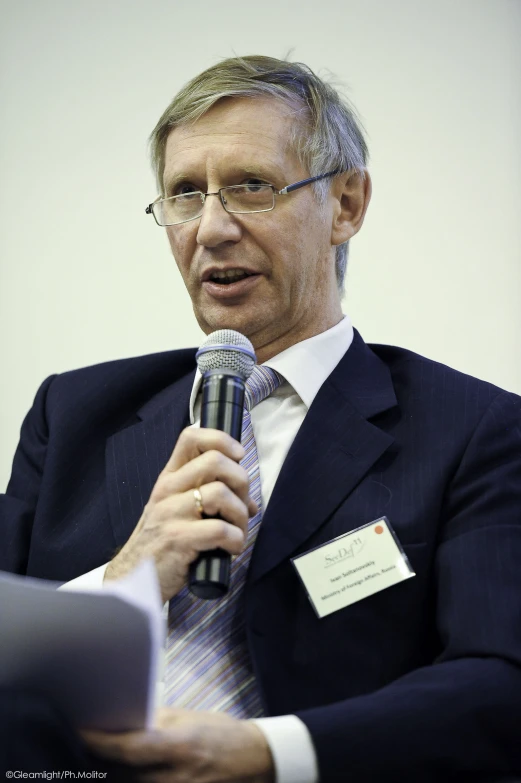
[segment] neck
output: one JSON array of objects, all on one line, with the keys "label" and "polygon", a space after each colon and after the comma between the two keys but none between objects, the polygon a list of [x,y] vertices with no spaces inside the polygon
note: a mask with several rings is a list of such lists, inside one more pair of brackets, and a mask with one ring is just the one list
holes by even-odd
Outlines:
[{"label": "neck", "polygon": [[282,335],[279,335],[274,339],[264,342],[260,340],[254,335],[249,335],[255,350],[258,364],[262,364],[287,349],[293,345],[315,336],[324,332],[336,325],[343,319],[344,316],[339,306],[338,311],[326,318],[321,319],[319,323],[315,322],[311,328],[303,329],[297,331],[293,329]]}]

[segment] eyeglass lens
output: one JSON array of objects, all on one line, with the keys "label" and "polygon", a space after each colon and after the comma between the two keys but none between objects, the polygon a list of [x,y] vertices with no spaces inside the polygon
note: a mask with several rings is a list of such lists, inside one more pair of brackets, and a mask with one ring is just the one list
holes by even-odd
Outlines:
[{"label": "eyeglass lens", "polygon": [[[243,213],[272,210],[274,204],[274,195],[271,186],[262,184],[256,185],[233,186],[222,189],[222,199],[224,208],[230,212]],[[168,199],[162,200],[156,203],[155,208],[157,218],[161,225],[172,225],[194,219],[202,214],[204,202],[204,195],[200,192],[195,192]]]}]

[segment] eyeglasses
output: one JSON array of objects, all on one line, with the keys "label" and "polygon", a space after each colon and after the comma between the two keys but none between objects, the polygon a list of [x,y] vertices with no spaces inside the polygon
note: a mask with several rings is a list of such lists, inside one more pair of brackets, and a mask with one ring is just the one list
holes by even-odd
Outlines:
[{"label": "eyeglasses", "polygon": [[155,201],[147,206],[145,214],[153,214],[156,222],[159,226],[168,226],[177,225],[197,219],[202,215],[204,204],[208,196],[219,196],[223,207],[228,213],[237,214],[248,214],[272,211],[275,206],[275,196],[287,195],[313,182],[338,174],[341,170],[335,170],[330,172],[306,179],[287,186],[280,190],[269,184],[258,183],[224,187],[215,192],[209,193],[195,191],[167,198],[158,197]]}]

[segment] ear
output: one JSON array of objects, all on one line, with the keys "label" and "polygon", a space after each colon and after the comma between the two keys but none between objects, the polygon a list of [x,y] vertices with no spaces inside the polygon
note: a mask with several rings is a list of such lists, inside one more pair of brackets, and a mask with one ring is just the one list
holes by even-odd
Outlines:
[{"label": "ear", "polygon": [[331,191],[331,197],[333,201],[333,215],[331,239],[332,245],[339,245],[347,241],[358,232],[362,225],[370,201],[372,189],[371,179],[368,171],[364,170],[363,175],[356,172],[346,172],[335,178]]}]

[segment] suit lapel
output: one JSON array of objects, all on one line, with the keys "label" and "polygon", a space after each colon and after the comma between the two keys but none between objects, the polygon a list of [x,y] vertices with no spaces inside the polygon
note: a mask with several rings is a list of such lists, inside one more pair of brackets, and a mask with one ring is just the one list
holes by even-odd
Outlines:
[{"label": "suit lapel", "polygon": [[297,551],[314,532],[324,524],[393,441],[392,437],[367,420],[397,404],[388,368],[365,344],[356,331],[353,344],[319,391],[308,412],[283,465],[264,516],[255,546],[248,579],[252,583]]},{"label": "suit lapel", "polygon": [[189,423],[189,400],[195,373],[190,373],[162,391],[150,400],[137,414],[139,421],[109,438],[106,447],[107,488],[109,509],[117,546],[122,546],[128,539],[140,518],[154,485],[170,456],[181,432]]}]

